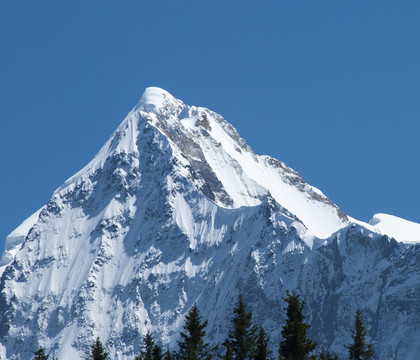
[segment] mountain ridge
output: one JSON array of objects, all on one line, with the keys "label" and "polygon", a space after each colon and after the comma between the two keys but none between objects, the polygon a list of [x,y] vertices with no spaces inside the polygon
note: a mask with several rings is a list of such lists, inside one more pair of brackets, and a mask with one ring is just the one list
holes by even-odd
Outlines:
[{"label": "mountain ridge", "polygon": [[[220,341],[233,300],[239,291],[251,305],[258,321],[278,337],[278,325],[282,320],[282,297],[287,289],[300,289],[305,296],[315,333],[322,330],[322,341],[335,350],[348,341],[344,329],[352,315],[353,298],[360,287],[360,299],[366,299],[365,314],[376,327],[370,329],[381,354],[399,355],[398,348],[406,339],[376,338],[386,330],[385,321],[394,321],[400,299],[393,299],[396,284],[406,292],[419,277],[420,268],[412,263],[418,254],[417,246],[400,243],[347,216],[319,190],[304,182],[301,175],[273,157],[256,155],[226,120],[210,110],[185,104],[162,89],[148,88],[137,104],[91,162],[57,189],[48,203],[34,217],[12,236],[3,255],[0,302],[2,356],[13,359],[29,359],[35,347],[42,344],[62,359],[78,357],[89,345],[88,340],[99,334],[116,360],[128,358],[138,351],[142,336],[149,329],[163,343],[174,344],[185,313],[195,301],[209,321],[209,334],[213,342]],[[420,298],[416,287],[408,303],[415,305],[407,313],[416,314],[415,300]],[[414,314],[408,329],[416,329],[418,320]],[[326,312],[330,305],[337,309],[333,315]],[[400,273],[400,267],[409,272],[410,276]]]}]

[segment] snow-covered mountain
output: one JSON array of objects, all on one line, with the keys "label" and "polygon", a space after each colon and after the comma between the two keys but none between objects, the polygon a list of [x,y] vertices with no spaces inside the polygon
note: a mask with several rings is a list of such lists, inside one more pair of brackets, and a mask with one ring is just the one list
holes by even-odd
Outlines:
[{"label": "snow-covered mountain", "polygon": [[255,320],[270,332],[275,348],[280,336],[280,328],[284,319],[283,298],[287,289],[298,289],[305,299],[312,338],[338,352],[344,353],[343,344],[350,343],[350,325],[356,309],[361,308],[379,359],[419,359],[420,353],[420,278],[420,225],[386,215],[376,215],[369,225],[347,216],[319,190],[306,183],[298,173],[274,158],[256,155],[232,126],[219,115],[205,108],[188,106],[160,88],[148,88],[137,104],[92,161],[55,191],[50,201],[9,236],[0,263],[0,323],[1,357],[9,359],[30,359],[35,349],[42,345],[60,359],[81,359],[95,337],[100,336],[113,359],[132,359],[138,352],[144,335],[149,329],[160,342],[174,347],[185,314],[195,302],[208,322],[207,332],[212,342],[221,341],[227,334],[233,304],[240,291],[254,312]]}]

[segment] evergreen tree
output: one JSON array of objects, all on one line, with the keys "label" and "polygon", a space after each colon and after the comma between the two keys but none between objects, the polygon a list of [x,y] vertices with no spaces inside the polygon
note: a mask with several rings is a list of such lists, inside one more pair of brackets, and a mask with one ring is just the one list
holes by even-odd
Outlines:
[{"label": "evergreen tree", "polygon": [[145,336],[144,335],[143,342],[144,340],[143,350],[140,351],[140,355],[135,357],[135,360],[153,360],[153,353],[154,341],[150,331],[149,330]]},{"label": "evergreen tree", "polygon": [[153,348],[153,353],[152,351],[153,356],[153,360],[163,360],[163,356],[161,347],[159,345],[155,344]]},{"label": "evergreen tree", "polygon": [[233,357],[233,353],[232,348],[229,343],[225,342],[226,351],[224,356],[223,359],[224,360],[231,360],[235,359]]},{"label": "evergreen tree", "polygon": [[270,358],[269,356],[271,352],[268,350],[269,336],[260,325],[256,343],[256,347],[255,351],[254,360],[269,360]]},{"label": "evergreen tree", "polygon": [[256,343],[256,329],[252,324],[252,312],[247,312],[246,307],[241,294],[238,297],[238,301],[236,306],[234,309],[233,330],[229,331],[228,337],[225,342],[226,352],[225,358],[231,358],[237,360],[242,360],[253,359]]},{"label": "evergreen tree", "polygon": [[49,355],[45,354],[45,349],[41,347],[33,354],[35,355],[34,360],[47,360],[49,359]]},{"label": "evergreen tree", "polygon": [[305,318],[303,314],[304,302],[300,300],[300,296],[293,291],[292,293],[287,292],[287,296],[284,300],[287,302],[286,315],[287,316],[286,323],[283,327],[281,332],[283,339],[280,343],[279,348],[279,360],[302,360],[309,359],[309,354],[314,350],[316,343],[312,342],[306,335],[307,330],[310,326],[304,322]]},{"label": "evergreen tree", "polygon": [[94,344],[92,345],[91,346],[91,352],[87,358],[87,360],[106,360],[108,356],[108,353],[106,353],[100,340],[98,336]]},{"label": "evergreen tree", "polygon": [[355,316],[354,327],[352,333],[353,344],[344,346],[348,349],[349,359],[352,360],[368,360],[373,358],[374,352],[372,345],[366,343],[366,337],[367,333],[363,323],[362,315],[360,310],[357,310]]},{"label": "evergreen tree", "polygon": [[321,352],[318,354],[317,359],[320,360],[339,360],[337,355],[328,351],[323,347],[322,346]]},{"label": "evergreen tree", "polygon": [[176,359],[181,360],[206,360],[211,358],[208,348],[208,344],[204,342],[205,333],[204,329],[207,325],[207,321],[202,322],[201,316],[195,303],[186,316],[185,324],[183,328],[185,332],[180,333],[182,339],[178,343],[179,350],[176,354]]},{"label": "evergreen tree", "polygon": [[168,346],[167,349],[164,355],[163,360],[173,360],[173,357],[171,352]]},{"label": "evergreen tree", "polygon": [[161,360],[163,359],[162,350],[160,346],[156,344],[150,331],[149,330],[145,336],[144,336],[143,340],[144,342],[143,349],[139,355],[135,357],[135,360]]}]

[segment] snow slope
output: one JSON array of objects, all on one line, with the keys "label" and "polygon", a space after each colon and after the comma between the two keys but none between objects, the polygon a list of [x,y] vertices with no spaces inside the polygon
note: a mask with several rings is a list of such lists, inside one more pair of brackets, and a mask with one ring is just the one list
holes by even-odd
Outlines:
[{"label": "snow slope", "polygon": [[385,234],[396,239],[397,241],[401,241],[407,243],[420,243],[420,224],[409,221],[392,215],[384,214],[375,214],[369,223],[371,225],[382,234]]},{"label": "snow slope", "polygon": [[[294,214],[317,236],[325,238],[345,224],[347,219],[345,215],[328,199],[318,190],[305,183],[299,174],[281,162],[268,156],[258,156],[250,149],[244,140],[240,138],[236,130],[219,115],[207,109],[193,106],[187,106],[162,89],[156,88],[147,88],[134,112],[148,110],[152,123],[169,138],[185,158],[192,164],[198,161],[206,164],[213,173],[210,177],[221,183],[223,195],[214,197],[215,202],[220,206],[231,208],[237,208],[243,206],[253,206],[259,204],[261,200],[270,194],[277,202]],[[208,177],[203,180],[214,181]]]},{"label": "snow slope", "polygon": [[280,325],[284,319],[283,300],[286,290],[297,289],[305,296],[313,339],[339,352],[345,351],[341,345],[350,341],[348,326],[356,309],[361,308],[367,321],[369,334],[381,359],[415,359],[419,349],[414,340],[420,335],[420,266],[417,260],[420,247],[397,242],[379,233],[382,224],[366,225],[348,217],[319,190],[308,185],[298,173],[276,159],[255,154],[232,126],[219,115],[205,108],[188,106],[160,88],[148,88],[137,104],[90,163],[61,186],[43,208],[8,237],[0,286],[0,332],[2,359],[30,359],[37,348],[41,345],[63,360],[81,358],[95,337],[99,335],[113,359],[130,359],[138,353],[143,335],[150,329],[157,340],[174,348],[187,311],[195,302],[208,322],[207,331],[211,342],[221,342],[228,331],[232,308],[239,291],[251,306],[257,322],[264,325],[274,341],[278,340]]},{"label": "snow slope", "polygon": [[39,215],[43,208],[41,208],[24,221],[13,231],[7,236],[6,240],[5,249],[0,260],[0,277],[4,270],[6,265],[10,263],[19,249],[31,229],[36,223],[38,221]]}]

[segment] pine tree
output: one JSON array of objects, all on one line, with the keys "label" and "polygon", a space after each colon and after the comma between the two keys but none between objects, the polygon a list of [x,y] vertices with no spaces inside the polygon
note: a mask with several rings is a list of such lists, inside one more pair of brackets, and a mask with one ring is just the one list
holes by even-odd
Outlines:
[{"label": "pine tree", "polygon": [[303,314],[304,302],[300,300],[300,296],[293,291],[292,293],[287,292],[287,297],[284,299],[288,304],[286,309],[287,313],[286,323],[283,327],[281,332],[283,339],[279,346],[279,360],[304,360],[309,358],[309,354],[314,350],[316,344],[306,337],[307,328],[311,327],[304,322],[305,318]]},{"label": "pine tree", "polygon": [[226,347],[226,351],[224,356],[223,359],[224,360],[231,360],[235,359],[233,357],[233,353],[232,348],[229,343],[225,342],[224,346]]},{"label": "pine tree", "polygon": [[164,355],[163,359],[166,360],[173,360],[173,357],[171,352],[168,346],[167,349]]},{"label": "pine tree", "polygon": [[49,355],[45,354],[45,349],[41,347],[33,354],[35,355],[34,360],[47,360],[49,359]]},{"label": "pine tree", "polygon": [[269,356],[271,352],[268,350],[269,336],[260,325],[256,343],[256,347],[255,351],[254,360],[269,360],[270,358]]},{"label": "pine tree", "polygon": [[161,347],[159,345],[155,344],[153,348],[153,353],[152,351],[153,359],[154,360],[163,360],[163,356]]},{"label": "pine tree", "polygon": [[149,330],[145,336],[144,335],[143,342],[144,340],[143,350],[141,350],[141,354],[135,357],[135,360],[162,360],[163,358],[162,350],[160,346],[156,344],[150,331]]},{"label": "pine tree", "polygon": [[238,301],[236,306],[234,309],[233,330],[229,331],[228,337],[225,342],[226,352],[225,359],[230,355],[232,359],[241,360],[253,359],[256,343],[256,327],[252,325],[252,312],[247,312],[246,307],[241,294],[238,297]]},{"label": "pine tree", "polygon": [[363,323],[362,315],[360,310],[357,310],[355,316],[354,327],[352,333],[353,344],[344,346],[348,349],[349,359],[352,360],[368,360],[373,358],[374,352],[372,345],[366,343],[366,337],[367,333]]},{"label": "pine tree", "polygon": [[144,340],[143,350],[141,350],[140,355],[135,357],[135,360],[153,360],[153,353],[154,341],[150,331],[149,330],[145,336],[144,335],[143,342]]},{"label": "pine tree", "polygon": [[100,340],[98,336],[94,344],[92,345],[91,346],[91,352],[87,358],[87,360],[106,360],[108,356],[108,353],[106,353]]},{"label": "pine tree", "polygon": [[337,355],[328,351],[323,347],[322,348],[320,352],[317,357],[318,360],[339,360]]},{"label": "pine tree", "polygon": [[179,350],[176,354],[176,359],[181,360],[206,360],[211,358],[208,348],[208,344],[204,342],[205,333],[204,329],[207,325],[207,321],[202,322],[201,316],[195,303],[186,316],[185,324],[183,328],[185,332],[180,333],[182,339],[178,343]]}]

